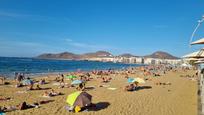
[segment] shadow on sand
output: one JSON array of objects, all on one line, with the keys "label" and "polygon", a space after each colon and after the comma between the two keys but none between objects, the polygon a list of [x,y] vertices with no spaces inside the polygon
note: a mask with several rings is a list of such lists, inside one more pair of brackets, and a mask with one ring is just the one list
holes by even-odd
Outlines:
[{"label": "shadow on sand", "polygon": [[108,102],[101,102],[94,104],[95,106],[94,107],[90,107],[89,110],[90,111],[99,111],[103,109],[105,109],[111,104]]},{"label": "shadow on sand", "polygon": [[139,86],[134,90],[137,91],[147,89],[152,89],[152,87],[150,86]]},{"label": "shadow on sand", "polygon": [[33,89],[30,91],[34,91],[45,90],[49,90],[53,88],[41,88],[39,89]]},{"label": "shadow on sand", "polygon": [[86,87],[85,90],[86,91],[94,90],[96,88],[94,87]]},{"label": "shadow on sand", "polygon": [[0,83],[0,86],[10,85],[10,82],[2,82],[4,83]]}]

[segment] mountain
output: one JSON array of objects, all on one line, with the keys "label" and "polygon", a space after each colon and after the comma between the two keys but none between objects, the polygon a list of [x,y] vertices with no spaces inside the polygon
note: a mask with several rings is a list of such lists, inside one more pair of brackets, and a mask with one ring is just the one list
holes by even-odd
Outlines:
[{"label": "mountain", "polygon": [[128,57],[126,58],[133,57],[139,57],[134,55],[133,55],[129,53],[125,53],[118,56],[123,57]]},{"label": "mountain", "polygon": [[44,59],[66,59],[77,60],[90,58],[99,57],[110,57],[114,56],[110,53],[105,51],[99,51],[92,53],[88,53],[80,55],[68,52],[66,52],[55,54],[48,53],[42,54],[38,56],[37,57],[37,58]]},{"label": "mountain", "polygon": [[64,52],[62,53],[54,54],[48,53],[42,54],[38,56],[37,57],[37,58],[46,59],[72,59],[72,60],[76,59],[80,59],[80,56],[76,54],[68,52]]},{"label": "mountain", "polygon": [[153,58],[166,59],[179,59],[179,58],[171,55],[171,54],[161,51],[156,51],[158,52],[154,52],[153,54],[145,56],[143,56],[149,58]]},{"label": "mountain", "polygon": [[[96,51],[98,52],[89,53],[81,54],[81,55],[68,52],[59,53],[57,54],[48,53],[42,54],[38,56],[37,57],[37,58],[44,59],[64,59],[79,60],[85,60],[90,58],[105,57],[112,57],[114,56],[110,53],[106,51]],[[159,51],[156,52],[150,55],[145,56],[143,57],[149,58],[147,57],[152,58],[168,59],[180,59],[176,57],[169,54],[165,52]],[[139,57],[128,53],[124,53],[124,54],[118,56],[125,57]]]},{"label": "mountain", "polygon": [[87,58],[100,57],[112,57],[114,56],[110,53],[105,51],[96,51],[98,52],[90,53],[86,53],[82,55],[83,58]]}]

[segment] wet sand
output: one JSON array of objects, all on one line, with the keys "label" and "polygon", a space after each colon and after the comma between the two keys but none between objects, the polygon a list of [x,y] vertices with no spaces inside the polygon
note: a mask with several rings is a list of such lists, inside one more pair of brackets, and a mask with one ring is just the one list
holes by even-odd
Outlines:
[{"label": "wet sand", "polygon": [[[49,84],[43,85],[40,87],[48,88],[52,88],[60,92],[64,93],[64,95],[57,96],[49,98],[45,98],[41,96],[45,90],[33,91],[28,91],[25,93],[17,93],[17,91],[25,91],[25,87],[21,88],[16,88],[12,85],[0,85],[0,96],[13,98],[13,100],[7,101],[1,101],[0,106],[16,105],[25,101],[28,103],[32,103],[37,101],[46,100],[55,100],[47,104],[40,105],[40,108],[34,108],[25,110],[9,112],[5,113],[8,115],[43,115],[47,114],[52,115],[60,115],[65,114],[69,115],[73,114],[88,115],[95,115],[93,114],[101,115],[132,115],[197,115],[197,81],[187,79],[179,76],[188,74],[192,75],[196,72],[192,70],[185,72],[181,71],[175,72],[169,72],[166,74],[159,77],[149,77],[150,79],[144,84],[139,84],[142,88],[136,91],[130,92],[126,92],[123,90],[124,86],[128,84],[126,78],[124,78],[124,75],[110,75],[113,79],[108,83],[101,83],[102,80],[94,79],[86,84],[87,87],[92,86],[96,87],[93,89],[90,88],[87,92],[93,96],[93,103],[97,104],[99,108],[98,110],[85,112],[75,113],[68,112],[65,108],[66,104],[66,97],[71,93],[77,90],[74,88],[58,88],[59,86],[51,85],[55,82]],[[156,85],[157,82],[170,82],[172,85]],[[144,77],[140,74],[129,74],[129,76],[134,77]],[[118,88],[115,90],[110,90],[106,88]],[[98,86],[103,84],[108,87],[100,87]],[[64,81],[67,83],[70,83],[69,79]]]}]

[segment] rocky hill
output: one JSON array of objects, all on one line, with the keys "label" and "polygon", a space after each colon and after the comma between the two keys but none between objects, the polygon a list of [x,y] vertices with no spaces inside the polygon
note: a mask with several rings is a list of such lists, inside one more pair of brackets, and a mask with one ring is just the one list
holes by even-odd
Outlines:
[{"label": "rocky hill", "polygon": [[81,54],[81,55],[68,52],[65,52],[56,54],[48,53],[42,54],[38,56],[37,57],[37,58],[44,59],[66,59],[77,60],[90,58],[99,57],[110,57],[114,56],[110,53],[105,51],[98,51],[93,53],[89,53]]},{"label": "rocky hill", "polygon": [[154,52],[153,54],[145,56],[143,56],[149,58],[153,58],[166,59],[179,59],[179,58],[172,55],[168,53],[161,51],[156,51],[158,52]]},{"label": "rocky hill", "polygon": [[48,53],[42,54],[38,56],[37,57],[37,58],[44,59],[70,59],[75,60],[76,59],[80,59],[80,55],[79,55],[72,53],[68,52],[64,52],[62,53],[54,54]]},{"label": "rocky hill", "polygon": [[[76,54],[68,52],[65,52],[56,54],[48,53],[42,54],[38,56],[37,57],[37,58],[44,59],[64,59],[79,60],[85,60],[90,58],[105,57],[112,57],[114,56],[110,53],[106,51],[99,51],[91,53],[80,54]],[[145,56],[143,57],[149,58],[153,58],[168,59],[180,59],[177,57],[173,56],[170,54],[165,52],[159,51],[156,52],[150,55]],[[140,57],[138,56],[137,56],[127,53],[123,54],[118,56],[125,57]]]}]

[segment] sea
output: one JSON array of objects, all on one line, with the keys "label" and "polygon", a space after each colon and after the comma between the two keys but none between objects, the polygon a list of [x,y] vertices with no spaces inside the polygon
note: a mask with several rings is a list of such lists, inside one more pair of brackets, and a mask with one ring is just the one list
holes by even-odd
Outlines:
[{"label": "sea", "polygon": [[55,74],[58,73],[70,72],[79,71],[87,71],[98,70],[117,69],[124,69],[129,67],[133,67],[142,66],[144,65],[136,64],[126,64],[122,63],[104,62],[88,61],[84,61],[64,60],[58,60],[44,59],[28,58],[8,57],[0,57],[0,75],[4,76],[8,78],[12,78],[15,76],[15,72],[19,73],[23,73],[29,76],[36,76],[51,73]]}]

